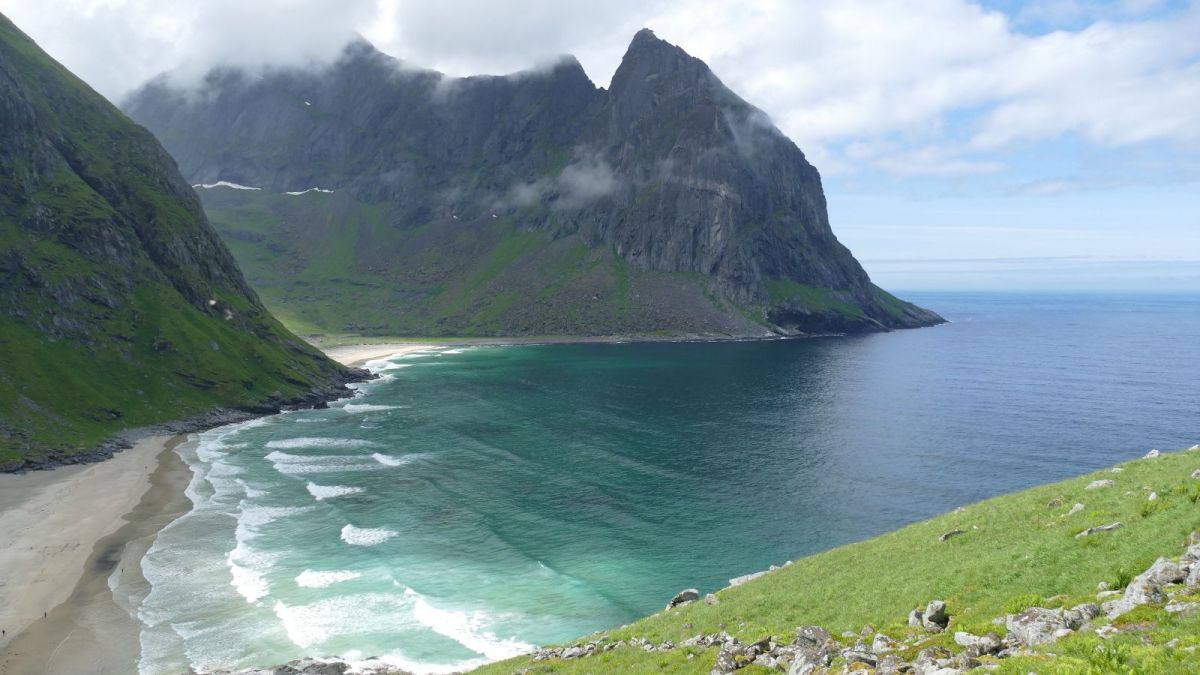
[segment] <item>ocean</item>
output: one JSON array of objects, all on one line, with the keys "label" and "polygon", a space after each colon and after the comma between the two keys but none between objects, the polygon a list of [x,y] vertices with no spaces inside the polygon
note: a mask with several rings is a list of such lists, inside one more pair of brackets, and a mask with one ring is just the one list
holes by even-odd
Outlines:
[{"label": "ocean", "polygon": [[289,413],[198,434],[178,449],[195,474],[187,493],[196,507],[162,531],[141,565],[151,588],[134,606],[142,622],[142,675],[275,664],[302,656],[378,657],[419,672],[453,671],[622,624],[662,608],[678,589],[717,590],[739,575],[882,533],[980,499],[1075,475],[1139,456],[1151,448],[1176,449],[1200,442],[1200,295],[910,293],[905,296],[948,317],[948,326],[868,336],[725,343],[645,343],[443,348],[370,363],[381,377],[330,409]]}]

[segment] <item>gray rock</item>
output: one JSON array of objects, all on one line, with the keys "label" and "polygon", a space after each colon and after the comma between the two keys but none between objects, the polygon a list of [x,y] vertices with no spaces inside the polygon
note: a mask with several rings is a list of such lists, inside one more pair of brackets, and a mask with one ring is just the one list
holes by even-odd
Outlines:
[{"label": "gray rock", "polygon": [[1161,585],[1157,580],[1165,575],[1169,576],[1174,573],[1159,563],[1170,562],[1160,558],[1150,569],[1134,578],[1126,588],[1122,596],[1119,600],[1107,602],[1103,605],[1104,611],[1110,619],[1114,619],[1130,611],[1138,606],[1150,603],[1160,603],[1165,602],[1166,598],[1162,591]]},{"label": "gray rock", "polygon": [[1144,455],[1143,459],[1151,459],[1158,458],[1161,454],[1159,450],[1155,449],[1152,449]]},{"label": "gray rock", "polygon": [[675,595],[665,609],[670,609],[693,602],[699,599],[700,595],[698,589],[684,589]]},{"label": "gray rock", "polygon": [[1115,484],[1115,481],[1111,479],[1099,479],[1101,480],[1096,480],[1088,484],[1085,488],[1085,490],[1094,490],[1109,487]]},{"label": "gray rock", "polygon": [[853,648],[841,651],[841,654],[848,664],[861,663],[874,667],[878,660],[877,656],[868,650],[864,649]]},{"label": "gray rock", "polygon": [[1198,470],[1193,471],[1191,475],[1191,478],[1200,480],[1200,469],[1196,469]]},{"label": "gray rock", "polygon": [[762,571],[754,573],[748,574],[733,578],[729,580],[730,587],[736,587],[765,575],[768,571]]},{"label": "gray rock", "polygon": [[939,536],[939,541],[945,542],[949,539],[954,537],[966,533],[962,530],[957,528],[946,532]]},{"label": "gray rock", "polygon": [[949,622],[949,618],[944,601],[938,600],[934,600],[929,603],[923,613],[922,624],[927,631],[934,632],[940,632],[946,629]]},{"label": "gray rock", "polygon": [[876,633],[873,637],[870,648],[875,654],[883,654],[895,648],[895,641],[885,634],[880,633]]},{"label": "gray rock", "polygon": [[1065,514],[1068,516],[1074,515],[1084,510],[1085,506],[1081,503],[1077,503]]},{"label": "gray rock", "polygon": [[907,624],[911,627],[923,627],[923,613],[919,608],[915,608],[908,614]]},{"label": "gray rock", "polygon": [[1090,527],[1075,535],[1075,538],[1082,538],[1097,533],[1110,531],[1118,529],[1122,527],[1122,522],[1115,522],[1110,524],[1098,526]]},{"label": "gray rock", "polygon": [[1187,617],[1195,616],[1200,608],[1200,603],[1194,602],[1185,602],[1175,601],[1167,604],[1164,609],[1170,613],[1179,614],[1180,616]]},{"label": "gray rock", "polygon": [[1019,644],[1025,646],[1032,646],[1052,643],[1061,638],[1057,631],[1066,629],[1069,633],[1070,628],[1062,610],[1033,607],[1015,615],[1009,615],[1006,620],[1006,626],[1009,638]]},{"label": "gray rock", "polygon": [[710,606],[714,605],[719,604],[719,599],[714,594],[710,593],[705,595],[704,600],[705,604]]},{"label": "gray rock", "polygon": [[584,648],[577,646],[572,646],[564,649],[560,658],[568,659],[577,658],[583,656],[585,652]]},{"label": "gray rock", "polygon": [[1186,585],[1190,588],[1194,588],[1200,585],[1200,563],[1193,565],[1185,581]]},{"label": "gray rock", "polygon": [[1187,576],[1187,572],[1179,565],[1164,557],[1160,557],[1156,561],[1143,575],[1159,585],[1165,585],[1183,582]]}]

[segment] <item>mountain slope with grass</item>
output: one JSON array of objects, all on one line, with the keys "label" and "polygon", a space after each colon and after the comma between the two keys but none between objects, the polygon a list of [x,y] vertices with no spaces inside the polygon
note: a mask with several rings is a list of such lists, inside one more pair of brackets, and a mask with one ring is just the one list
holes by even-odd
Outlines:
[{"label": "mountain slope with grass", "polygon": [[263,412],[289,403],[315,402],[336,394],[344,382],[355,377],[285,330],[263,307],[205,217],[194,191],[184,182],[170,156],[151,135],[49,57],[5,17],[0,17],[0,468],[14,469],[54,457],[59,461],[90,450],[126,429],[182,419],[225,407]]},{"label": "mountain slope with grass", "polygon": [[[1001,673],[1193,673],[1200,667],[1200,464],[1200,445],[1189,451],[1151,456],[1088,475],[980,502],[882,536],[795,561],[735,587],[707,590],[715,594],[555,649],[482,667],[479,673],[691,673],[840,672],[877,666],[878,672],[955,673],[986,665]],[[933,621],[910,621],[914,608],[925,613],[932,601],[944,601],[946,616]]]},{"label": "mountain slope with grass", "polygon": [[326,69],[270,71],[260,76],[229,69],[212,71],[197,88],[176,85],[165,75],[138,91],[123,107],[158,135],[200,193],[210,218],[270,307],[295,328],[313,332],[409,335],[578,335],[645,334],[728,336],[865,332],[939,324],[938,315],[897,299],[876,286],[831,230],[819,173],[765,115],[725,87],[704,63],[644,29],[634,37],[609,89],[596,88],[573,57],[534,71],[499,77],[452,78],[397,62],[361,40],[348,46],[339,61]]}]

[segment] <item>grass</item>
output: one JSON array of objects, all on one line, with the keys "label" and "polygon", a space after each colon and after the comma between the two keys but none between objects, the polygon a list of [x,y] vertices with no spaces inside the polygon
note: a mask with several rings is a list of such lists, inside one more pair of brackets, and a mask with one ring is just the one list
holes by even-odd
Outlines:
[{"label": "grass", "polygon": [[[612,641],[638,636],[657,643],[725,630],[747,642],[771,635],[790,640],[797,625],[821,625],[836,635],[870,625],[895,638],[908,635],[907,612],[936,598],[945,600],[953,617],[949,632],[926,644],[951,644],[950,635],[957,629],[981,634],[998,628],[991,619],[1048,600],[1063,607],[1094,600],[1099,581],[1115,584],[1147,568],[1157,557],[1181,555],[1186,535],[1200,527],[1200,486],[1189,475],[1200,467],[1200,452],[1181,452],[1123,464],[1120,474],[1108,470],[995,498],[868,540],[807,557],[744,585],[718,591],[719,605],[696,603],[602,633]],[[1171,638],[1180,637],[1180,647],[1200,643],[1200,620],[1169,617],[1159,608],[1146,608],[1154,626],[1145,633],[1149,645],[1132,635],[1105,643],[1105,652],[1096,652],[1099,638],[1080,633],[1052,648],[1064,653],[1055,657],[1040,655],[1003,663],[1000,672],[1196,672],[1200,656],[1162,646]],[[528,667],[532,673],[639,672],[707,672],[715,656],[714,649],[689,659],[680,651],[650,654],[630,647],[585,659],[537,662],[522,657],[486,666],[479,673],[510,673]],[[1074,535],[1087,527],[1115,521],[1125,523],[1123,528],[1079,539]],[[1086,492],[1085,485],[1099,478],[1114,478],[1116,486]],[[1149,490],[1157,491],[1162,506],[1148,512],[1143,509]],[[966,532],[941,543],[938,535],[957,528]],[[1085,510],[1069,517],[1065,515],[1076,501],[1085,504]],[[1103,670],[1115,662],[1117,670]]]},{"label": "grass", "polygon": [[5,91],[27,115],[16,115],[0,137],[0,261],[5,290],[0,315],[0,465],[24,458],[88,450],[123,429],[180,419],[218,407],[257,404],[276,393],[290,398],[330,379],[339,367],[289,333],[246,291],[231,259],[208,226],[199,205],[156,140],[52,59],[4,17],[0,15],[0,76]]},{"label": "grass", "polygon": [[837,298],[827,289],[799,283],[789,279],[777,279],[766,282],[766,287],[771,303],[775,305],[786,303],[802,306],[812,313],[834,313],[854,317],[864,317],[862,309],[850,303]]}]

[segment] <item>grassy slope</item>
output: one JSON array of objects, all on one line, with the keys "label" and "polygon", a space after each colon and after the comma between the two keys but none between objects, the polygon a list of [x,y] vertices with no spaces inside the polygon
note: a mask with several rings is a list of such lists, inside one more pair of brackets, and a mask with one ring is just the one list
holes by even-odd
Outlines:
[{"label": "grassy slope", "polygon": [[[290,334],[233,281],[205,277],[200,268],[158,268],[141,248],[124,255],[120,266],[108,262],[101,250],[117,241],[169,248],[210,235],[198,208],[173,197],[164,184],[175,169],[150,136],[43,52],[4,17],[0,15],[0,56],[29,93],[39,129],[21,129],[33,139],[39,132],[64,147],[52,176],[32,170],[20,135],[6,139],[11,150],[0,157],[13,163],[0,179],[0,249],[19,273],[1,280],[7,295],[0,327],[0,465],[22,456],[87,450],[121,429],[187,417],[222,405],[257,404],[276,392],[290,398],[328,380],[340,368]],[[183,286],[208,290],[219,303],[213,311],[201,311],[181,296],[172,280]],[[115,202],[92,189],[96,185],[114,186],[123,201]],[[57,333],[45,331],[51,319],[73,323]],[[132,235],[131,221],[150,232]],[[51,223],[53,227],[29,226],[29,222]],[[224,320],[228,308],[237,320]]]},{"label": "grassy slope", "polygon": [[[1035,605],[1068,606],[1095,599],[1097,583],[1124,584],[1160,556],[1179,557],[1188,534],[1200,527],[1200,481],[1189,478],[1200,466],[1200,452],[1183,452],[1123,464],[1120,474],[1109,470],[984,501],[876,538],[808,557],[742,586],[718,592],[719,605],[696,603],[603,633],[613,640],[635,637],[678,642],[693,636],[725,630],[747,642],[774,634],[789,643],[796,626],[818,624],[837,634],[871,625],[896,639],[910,633],[905,621],[909,610],[934,598],[945,599],[952,614],[951,630],[929,642],[953,648],[952,631],[965,630],[980,634],[999,629],[991,619]],[[1109,640],[1099,652],[1100,638],[1081,632],[1052,648],[1063,655],[1052,661],[1039,657],[1005,660],[1001,672],[1193,672],[1200,667],[1200,654],[1183,651],[1185,647],[1200,646],[1200,618],[1180,619],[1148,605],[1117,621],[1121,625],[1146,622],[1144,633],[1131,632]],[[479,673],[510,673],[527,667],[535,673],[640,672],[707,672],[716,657],[716,649],[647,653],[635,648],[623,648],[582,660],[536,662],[519,658],[483,667]],[[1076,540],[1074,535],[1085,528],[1115,521],[1125,524],[1118,530]],[[1084,486],[1099,478],[1115,479],[1114,487],[1089,491]],[[967,532],[941,543],[938,536],[957,527]],[[1085,505],[1083,512],[1064,516],[1076,501]],[[1175,650],[1161,646],[1170,638],[1181,638]],[[1157,502],[1146,501],[1151,489],[1159,494]]]}]

